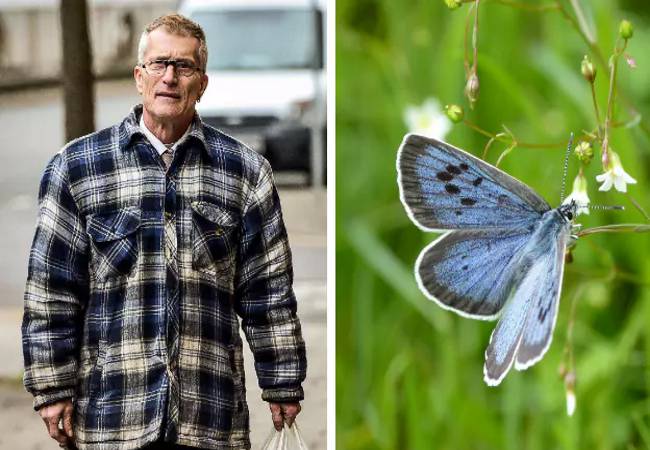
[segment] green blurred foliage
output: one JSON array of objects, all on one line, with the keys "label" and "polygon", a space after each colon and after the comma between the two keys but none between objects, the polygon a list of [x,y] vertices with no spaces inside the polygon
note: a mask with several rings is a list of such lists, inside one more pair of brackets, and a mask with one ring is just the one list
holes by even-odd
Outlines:
[{"label": "green blurred foliage", "polygon": [[[420,104],[428,97],[464,106],[467,119],[496,134],[504,123],[522,141],[534,143],[565,143],[571,131],[592,130],[596,126],[589,87],[580,74],[580,62],[589,53],[598,68],[596,87],[602,115],[607,97],[607,68],[598,62],[574,28],[557,11],[531,12],[487,0],[480,4],[478,70],[482,89],[475,110],[470,110],[464,97],[463,38],[469,4],[451,12],[441,0],[341,0],[337,1],[336,96],[336,200],[337,446],[341,449],[650,449],[650,234],[597,234],[580,239],[567,266],[554,341],[543,360],[523,373],[512,370],[498,388],[487,388],[482,379],[483,357],[494,323],[464,319],[438,307],[418,291],[412,268],[419,251],[437,235],[420,232],[408,219],[398,197],[395,163],[397,148],[407,130],[402,115],[407,104]],[[630,120],[626,103],[632,104],[644,117],[638,126],[612,129],[610,143],[638,184],[629,186],[630,195],[650,212],[650,8],[646,1],[580,0],[605,58],[611,54],[621,18],[631,20],[635,31],[627,49],[639,66],[632,71],[621,58],[619,73],[621,93],[616,104],[616,120]],[[564,144],[549,150],[513,149],[500,166],[535,189],[555,207],[559,202]],[[602,172],[597,147],[595,159],[585,171],[592,203],[625,205],[626,211],[594,211],[578,220],[585,227],[616,223],[645,223],[645,219],[621,192],[600,193],[594,176]],[[567,341],[567,331],[572,301],[576,303],[573,342],[577,380],[577,411],[567,418],[564,385],[558,374]],[[459,123],[445,139],[480,156],[488,139]],[[505,145],[495,143],[487,158],[493,164]],[[569,190],[579,162],[571,157],[567,184]]]}]

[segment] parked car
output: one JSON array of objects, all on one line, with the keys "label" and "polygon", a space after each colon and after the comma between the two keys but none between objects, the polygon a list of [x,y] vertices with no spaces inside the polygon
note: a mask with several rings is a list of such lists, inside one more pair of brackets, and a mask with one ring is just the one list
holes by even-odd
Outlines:
[{"label": "parked car", "polygon": [[204,29],[208,43],[209,60],[207,70],[209,81],[208,87],[197,108],[204,121],[241,140],[265,156],[276,171],[291,170],[320,176],[324,173],[325,105],[324,35],[325,25],[324,0],[187,0],[180,3],[179,12],[198,22]]}]

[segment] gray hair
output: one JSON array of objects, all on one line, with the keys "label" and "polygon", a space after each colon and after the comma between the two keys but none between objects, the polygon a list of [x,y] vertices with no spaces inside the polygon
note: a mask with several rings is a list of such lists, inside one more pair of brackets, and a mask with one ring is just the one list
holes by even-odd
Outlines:
[{"label": "gray hair", "polygon": [[138,64],[144,64],[144,55],[146,51],[148,35],[155,29],[162,27],[169,33],[186,37],[195,37],[200,43],[197,56],[199,63],[199,67],[204,71],[206,70],[208,55],[207,43],[203,29],[195,22],[179,14],[167,14],[156,19],[148,25],[146,27],[140,38],[138,46]]}]

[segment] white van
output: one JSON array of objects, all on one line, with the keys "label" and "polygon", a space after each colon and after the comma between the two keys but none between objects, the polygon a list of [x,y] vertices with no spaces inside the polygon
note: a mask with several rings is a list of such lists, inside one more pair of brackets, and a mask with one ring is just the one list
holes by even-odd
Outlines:
[{"label": "white van", "polygon": [[200,24],[206,33],[209,54],[207,72],[209,79],[208,87],[197,108],[204,121],[241,140],[265,156],[276,170],[305,171],[321,183],[324,165],[325,111],[324,31],[325,27],[324,0],[187,0],[180,3],[179,12]]}]

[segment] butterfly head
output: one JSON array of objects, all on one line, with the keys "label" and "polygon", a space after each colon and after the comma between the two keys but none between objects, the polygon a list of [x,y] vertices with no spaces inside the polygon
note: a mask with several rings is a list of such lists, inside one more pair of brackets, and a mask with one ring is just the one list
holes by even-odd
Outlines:
[{"label": "butterfly head", "polygon": [[567,223],[571,223],[575,219],[577,215],[578,206],[574,200],[572,200],[569,202],[561,205],[558,209],[561,216]]}]

